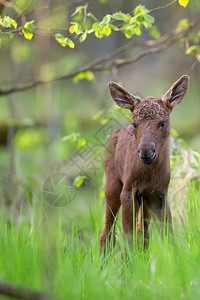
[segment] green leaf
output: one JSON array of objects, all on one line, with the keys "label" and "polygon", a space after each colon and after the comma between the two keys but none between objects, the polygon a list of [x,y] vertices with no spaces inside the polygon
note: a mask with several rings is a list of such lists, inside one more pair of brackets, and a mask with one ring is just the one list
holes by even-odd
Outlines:
[{"label": "green leaf", "polygon": [[95,36],[98,38],[102,38],[104,34],[103,35],[103,30],[101,29],[95,31]]},{"label": "green leaf", "polygon": [[139,36],[141,35],[141,29],[138,27],[134,27],[134,33]]},{"label": "green leaf", "polygon": [[129,29],[124,32],[126,33],[124,33],[127,39],[130,39],[134,33],[134,30],[133,29]]},{"label": "green leaf", "polygon": [[171,129],[171,136],[174,137],[178,137],[178,133],[175,129]]},{"label": "green leaf", "polygon": [[136,16],[141,13],[146,14],[150,11],[146,8],[146,7],[142,5],[138,5],[134,10],[134,16]]},{"label": "green leaf", "polygon": [[77,142],[79,137],[80,137],[80,133],[74,133],[74,132],[62,138],[62,140],[63,142],[68,141],[72,143],[76,143]]},{"label": "green leaf", "polygon": [[101,191],[100,190],[99,195],[101,198],[105,197],[105,191]]},{"label": "green leaf", "polygon": [[71,48],[74,48],[75,45],[73,41],[67,37],[64,37],[62,34],[58,33],[54,35],[54,36],[56,40],[61,46],[66,47],[67,45]]},{"label": "green leaf", "polygon": [[75,34],[79,35],[83,32],[82,29],[81,25],[80,24],[76,22],[77,23],[70,23],[72,24],[69,29],[70,33],[77,33]]},{"label": "green leaf", "polygon": [[99,120],[102,116],[104,112],[105,111],[101,110],[95,114],[92,119],[95,120]]},{"label": "green leaf", "polygon": [[73,185],[78,188],[79,187],[81,186],[86,178],[86,176],[79,176],[81,175],[77,176],[74,180]]},{"label": "green leaf", "polygon": [[94,73],[88,70],[88,71],[81,72],[74,76],[73,80],[76,84],[79,80],[88,79],[86,80],[91,81],[95,79],[95,77]]},{"label": "green leaf", "polygon": [[128,14],[126,14],[121,12],[117,12],[113,14],[112,17],[114,20],[122,21],[127,22],[130,20],[131,16]]},{"label": "green leaf", "polygon": [[196,47],[198,46],[194,45],[190,47],[185,51],[186,56],[187,55],[193,53],[191,52],[195,53]]},{"label": "green leaf", "polygon": [[35,27],[34,22],[34,20],[33,20],[29,22],[26,22],[23,29],[22,28],[22,33],[23,33],[25,38],[31,40],[33,36],[32,30],[33,31]]},{"label": "green leaf", "polygon": [[146,28],[147,28],[151,27],[155,20],[154,17],[151,16],[147,14],[145,14],[143,15],[144,21],[142,22],[145,27]]},{"label": "green leaf", "polygon": [[17,22],[13,19],[11,19],[12,26],[16,29],[17,27]]},{"label": "green leaf", "polygon": [[161,35],[160,31],[158,30],[156,26],[153,26],[149,32],[150,36],[151,36],[156,39],[159,39]]},{"label": "green leaf", "polygon": [[108,25],[110,22],[112,18],[113,17],[109,14],[108,14],[105,16],[104,17],[101,23],[104,25]]},{"label": "green leaf", "polygon": [[15,147],[23,151],[27,151],[28,150],[32,151],[33,149],[41,146],[44,144],[45,138],[44,132],[40,130],[31,128],[32,129],[23,129],[19,130],[15,136],[14,143]]},{"label": "green leaf", "polygon": [[29,40],[31,40],[33,36],[33,33],[25,29],[22,29],[22,33],[23,33],[25,38]]},{"label": "green leaf", "polygon": [[95,22],[94,24],[93,22],[92,29],[95,31],[99,28],[100,22]]},{"label": "green leaf", "polygon": [[70,39],[69,38],[65,38],[67,39],[67,44],[70,48],[74,48],[75,46],[74,42]]},{"label": "green leaf", "polygon": [[189,2],[189,0],[179,0],[179,4],[184,7],[186,7]]},{"label": "green leaf", "polygon": [[180,20],[176,28],[178,30],[179,30],[187,26],[188,26],[189,23],[187,19],[185,18],[181,20]]},{"label": "green leaf", "polygon": [[120,29],[116,26],[112,24],[110,24],[111,29],[116,30]]},{"label": "green leaf", "polygon": [[97,19],[94,15],[94,13],[93,15],[90,11],[87,15],[89,17],[90,17],[95,21],[97,21]]},{"label": "green leaf", "polygon": [[80,148],[84,147],[87,143],[86,140],[82,139],[79,139],[77,143],[77,147]]},{"label": "green leaf", "polygon": [[12,19],[8,16],[6,16],[2,19],[1,24],[2,26],[8,28],[10,28],[12,25]]},{"label": "green leaf", "polygon": [[83,40],[84,42],[87,37],[87,32],[85,32],[80,36],[79,40],[82,44]]},{"label": "green leaf", "polygon": [[80,6],[76,7],[75,11],[73,12],[71,16],[73,17],[74,16],[78,14],[82,14],[82,11],[88,6],[86,5],[84,6]]},{"label": "green leaf", "polygon": [[24,28],[25,29],[28,31],[32,32],[35,28],[34,21],[33,19],[32,21],[28,22],[25,23]]},{"label": "green leaf", "polygon": [[110,27],[111,26],[107,26],[103,28],[103,33],[104,35],[109,36],[110,35],[112,31]]},{"label": "green leaf", "polygon": [[73,49],[75,45],[73,41],[71,39],[67,38],[67,45],[71,48]]}]

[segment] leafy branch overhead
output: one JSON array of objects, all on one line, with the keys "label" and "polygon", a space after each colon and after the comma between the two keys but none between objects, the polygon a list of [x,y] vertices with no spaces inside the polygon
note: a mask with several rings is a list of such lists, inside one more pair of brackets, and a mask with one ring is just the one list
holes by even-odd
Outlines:
[{"label": "leafy branch overhead", "polygon": [[[23,33],[24,37],[29,40],[31,40],[33,36],[33,32],[35,28],[34,22],[35,22],[34,20],[27,22],[26,22],[24,26],[22,26],[18,27],[18,25],[16,21],[8,16],[4,16],[6,17],[0,17],[0,26],[3,26],[1,27],[6,28],[6,30],[0,30],[0,33],[3,34],[9,34],[10,38],[13,38],[13,33]],[[10,28],[11,28],[11,30],[7,30]],[[14,27],[14,31],[13,29]]]},{"label": "leafy branch overhead", "polygon": [[[141,5],[136,6],[131,12],[125,13],[121,11],[106,15],[99,21],[94,14],[88,11],[88,5],[78,6],[72,14],[67,28],[59,29],[65,32],[60,33],[58,29],[47,28],[47,34],[50,35],[63,47],[75,48],[77,41],[83,43],[91,34],[99,39],[108,37],[114,32],[123,34],[126,39],[133,40],[134,36],[141,36],[145,30],[154,40],[147,40],[143,45],[139,43],[140,48],[138,54],[132,57],[117,59],[111,59],[128,50],[127,45],[121,50],[117,48],[116,53],[108,55],[102,59],[96,60],[76,70],[63,75],[48,79],[48,81],[55,81],[65,79],[73,78],[75,83],[83,79],[92,80],[96,79],[93,72],[102,71],[107,71],[114,68],[118,68],[124,65],[133,63],[147,55],[160,52],[166,49],[178,41],[180,45],[184,50],[187,55],[194,55],[199,62],[200,60],[200,49],[199,45],[200,37],[200,32],[199,27],[200,19],[190,23],[187,19],[179,20],[176,29],[169,34],[160,35],[161,33],[155,24],[155,20],[152,14],[156,11],[167,8],[178,2],[183,7],[188,6],[189,0],[173,0],[173,1],[160,7],[149,10],[145,6]],[[35,34],[40,34],[41,27],[37,27],[34,20],[23,23],[23,27],[20,23],[18,15],[13,18],[8,16],[0,17],[0,34],[8,37],[8,41],[14,38],[14,34],[18,34],[29,40],[33,38]],[[10,88],[6,90],[0,90],[0,95],[7,94],[22,90],[28,89],[47,82],[46,80],[38,80],[24,85]],[[0,49],[3,45],[3,39],[0,39]],[[129,49],[133,47],[133,43],[131,43]]]},{"label": "leafy branch overhead", "polygon": [[[73,16],[79,15],[80,20],[82,17],[82,22],[71,22],[71,25],[69,29],[69,33],[74,33],[79,36],[79,41],[82,42],[86,39],[88,34],[94,34],[98,38],[106,37],[110,35],[114,31],[122,31],[129,40],[134,34],[141,35],[143,28],[150,28],[154,22],[154,18],[148,14],[149,10],[143,6],[139,5],[134,9],[133,14],[126,13],[120,12],[116,12],[112,14],[106,14],[101,21],[97,21],[96,17],[93,14],[85,12],[85,16],[83,13],[87,8],[87,6],[78,7],[72,15]],[[91,23],[91,18],[95,20],[95,22]]]}]

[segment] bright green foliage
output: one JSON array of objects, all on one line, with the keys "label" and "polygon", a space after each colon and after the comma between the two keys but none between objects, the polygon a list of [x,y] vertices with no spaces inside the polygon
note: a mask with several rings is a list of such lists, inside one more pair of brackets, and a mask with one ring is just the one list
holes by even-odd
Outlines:
[{"label": "bright green foliage", "polygon": [[74,76],[73,80],[76,84],[79,80],[81,80],[85,79],[89,81],[93,81],[95,78],[95,77],[94,73],[88,70],[88,71],[81,72]]},{"label": "bright green foliage", "polygon": [[35,29],[34,21],[35,22],[33,19],[32,21],[28,22],[25,23],[24,28],[25,29],[31,32]]},{"label": "bright green foliage", "polygon": [[78,148],[84,147],[87,143],[85,139],[80,138],[80,133],[74,133],[74,132],[62,138],[63,143],[64,142],[68,141],[73,144]]},{"label": "bright green foliage", "polygon": [[186,55],[193,53],[195,53],[197,48],[197,47],[198,46],[194,45],[190,47],[186,50],[185,54],[188,54]]},{"label": "bright green foliage", "polygon": [[185,19],[180,20],[178,24],[176,29],[179,30],[183,29],[184,27],[188,26],[189,22],[188,19],[184,18]]},{"label": "bright green foliage", "polygon": [[25,29],[22,29],[22,33],[23,33],[25,38],[31,40],[33,36],[33,33]]},{"label": "bright green foliage", "polygon": [[134,30],[132,29],[127,29],[124,34],[125,34],[126,38],[129,39],[131,38],[134,33]]},{"label": "bright green foliage", "polygon": [[110,16],[111,18],[111,19],[115,20],[122,21],[125,23],[129,22],[131,17],[129,14],[126,14],[122,12],[117,12]]},{"label": "bright green foliage", "polygon": [[87,7],[87,5],[83,6],[80,6],[76,7],[75,11],[74,12],[71,16],[74,16],[78,14],[81,15],[83,12]]},{"label": "bright green foliage", "polygon": [[161,33],[160,32],[157,28],[156,26],[152,26],[152,27],[149,32],[150,36],[151,36],[156,39],[159,39],[161,37]]},{"label": "bright green foliage", "polygon": [[80,24],[76,22],[72,22],[71,24],[72,24],[69,29],[69,32],[72,33],[76,33],[78,35],[82,33],[82,31],[83,33],[82,28]]},{"label": "bright green foliage", "polygon": [[105,36],[109,36],[110,35],[112,31],[110,26],[105,26],[103,29],[103,33]]},{"label": "bright green foliage", "polygon": [[73,15],[74,16],[78,15],[81,16],[82,14],[82,24],[75,22],[71,22],[72,25],[70,26],[69,31],[71,33],[76,33],[77,35],[82,34],[81,38],[78,40],[81,42],[85,40],[89,34],[94,33],[95,36],[100,39],[104,37],[108,37],[113,31],[119,31],[123,32],[127,39],[131,38],[134,34],[138,35],[138,36],[142,34],[142,28],[144,27],[147,29],[151,28],[151,27],[154,22],[154,18],[148,14],[149,10],[144,7],[146,6],[138,5],[134,10],[133,15],[119,11],[112,14],[108,14],[103,17],[102,21],[97,21],[96,16],[94,24],[87,23],[88,19],[93,15],[87,12],[87,7],[83,6],[78,7]]},{"label": "bright green foliage", "polygon": [[87,37],[87,32],[85,32],[80,36],[79,40],[82,44],[83,40],[84,42]]},{"label": "bright green foliage", "polygon": [[0,25],[6,28],[14,27],[16,30],[17,26],[17,22],[13,19],[8,16],[3,17],[5,18],[0,18]]},{"label": "bright green foliage", "polygon": [[56,40],[60,45],[64,47],[69,46],[70,48],[74,48],[75,44],[74,43],[70,38],[66,37],[65,38],[62,34],[58,33],[56,34],[54,35],[56,36],[54,36]]},{"label": "bright green foliage", "polygon": [[179,4],[184,7],[186,7],[189,2],[189,0],[179,0]]},{"label": "bright green foliage", "polygon": [[186,55],[191,54],[192,54],[196,56],[197,59],[200,63],[200,46],[196,45],[194,45],[190,46],[186,51],[185,54],[188,54]]},{"label": "bright green foliage", "polygon": [[46,138],[44,132],[39,130],[33,129],[22,129],[18,131],[15,137],[14,143],[15,147],[23,151],[29,150],[33,150],[35,148],[41,147],[44,143],[46,140]]},{"label": "bright green foliage", "polygon": [[33,36],[33,31],[35,27],[34,22],[34,20],[33,20],[29,22],[25,22],[27,23],[25,24],[23,30],[22,28],[22,33],[23,33],[25,38],[31,40]]},{"label": "bright green foliage", "polygon": [[77,176],[74,180],[73,185],[78,188],[81,186],[86,178],[86,176]]},{"label": "bright green foliage", "polygon": [[[190,46],[188,48],[188,44],[187,42],[187,47],[185,50],[185,54],[188,55],[190,54],[195,56],[198,61],[200,61],[200,48],[199,44],[200,40],[200,32],[198,29],[198,31],[191,34],[189,34],[188,38]],[[180,31],[185,27],[189,25],[189,21],[187,19],[183,19],[181,20],[180,20],[177,26],[177,31]],[[180,39],[179,41],[181,46],[184,47],[185,47],[184,39]]]},{"label": "bright green foliage", "polygon": [[174,137],[178,137],[178,133],[175,129],[171,129],[171,136]]}]

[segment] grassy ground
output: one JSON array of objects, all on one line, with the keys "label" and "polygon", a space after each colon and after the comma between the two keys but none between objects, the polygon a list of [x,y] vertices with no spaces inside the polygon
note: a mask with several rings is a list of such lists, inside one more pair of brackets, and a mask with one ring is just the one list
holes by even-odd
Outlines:
[{"label": "grassy ground", "polygon": [[[171,163],[172,178],[169,190],[169,201],[171,205],[173,219],[174,237],[164,236],[162,240],[156,229],[155,224],[151,223],[151,230],[149,248],[145,252],[140,245],[135,245],[133,252],[128,252],[126,264],[121,258],[124,247],[124,241],[121,229],[121,216],[119,216],[116,228],[117,232],[117,241],[116,246],[104,259],[99,256],[99,238],[103,225],[104,219],[105,199],[102,192],[102,167],[99,167],[99,175],[92,179],[90,188],[81,187],[74,200],[66,206],[61,208],[51,207],[37,191],[45,180],[44,176],[31,176],[31,174],[39,174],[40,170],[44,170],[45,174],[52,174],[50,161],[48,157],[56,157],[54,149],[48,149],[49,153],[41,150],[25,152],[18,150],[18,172],[23,174],[24,187],[23,182],[13,176],[9,171],[1,171],[0,186],[0,201],[1,205],[0,220],[0,279],[10,282],[17,286],[21,286],[49,293],[55,299],[153,299],[200,299],[200,293],[200,184],[199,180],[200,162],[200,154],[194,151],[185,149],[184,141],[176,137],[176,133],[174,131],[171,148]],[[4,199],[6,195],[13,205],[14,217],[7,221],[11,210],[2,208],[10,203]],[[29,192],[21,194],[21,188],[26,190],[27,186]],[[23,204],[21,211],[15,202]],[[10,189],[9,180],[10,176],[12,184],[14,188]],[[91,188],[92,184],[96,186],[96,190]],[[4,298],[0,294],[0,299],[9,299]],[[3,158],[8,154],[4,152]],[[56,156],[60,157],[60,151]]]},{"label": "grassy ground", "polygon": [[23,217],[18,223],[14,222],[8,223],[2,213],[0,223],[0,278],[17,284],[48,292],[55,295],[55,299],[161,299],[200,299],[200,225],[199,186],[196,181],[190,181],[188,185],[187,198],[184,208],[184,216],[181,223],[174,217],[174,240],[165,237],[162,241],[153,224],[151,229],[150,246],[146,252],[136,247],[133,252],[128,255],[128,263],[124,263],[121,259],[121,249],[123,245],[123,239],[121,231],[120,220],[117,224],[117,246],[104,260],[99,257],[98,238],[102,227],[103,209],[104,203],[100,200],[95,200],[92,205],[88,205],[86,214],[88,218],[84,222],[79,222],[79,217],[66,219],[66,214],[61,210],[52,209],[43,202],[37,201],[22,213]]}]

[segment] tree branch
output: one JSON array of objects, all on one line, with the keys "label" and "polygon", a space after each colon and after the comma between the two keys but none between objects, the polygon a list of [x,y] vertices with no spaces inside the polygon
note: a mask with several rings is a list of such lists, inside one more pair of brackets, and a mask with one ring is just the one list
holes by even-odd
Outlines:
[{"label": "tree branch", "polygon": [[173,0],[173,1],[163,6],[157,7],[150,10],[149,13],[155,12],[155,11],[167,8],[171,6],[177,2],[177,0]]},{"label": "tree branch", "polygon": [[116,67],[118,68],[126,65],[135,63],[143,57],[148,55],[151,54],[159,53],[168,48],[176,42],[179,38],[183,38],[189,34],[187,33],[190,33],[192,29],[196,27],[197,25],[196,23],[192,23],[186,27],[181,31],[175,34],[174,35],[173,37],[169,37],[165,43],[159,47],[151,48],[143,51],[137,55],[131,58],[125,59],[117,59],[110,62],[109,62],[107,66],[103,68],[101,66],[96,68],[95,71],[99,71],[108,70],[113,69],[111,68]]},{"label": "tree branch", "polygon": [[38,80],[31,82],[25,84],[20,86],[16,86],[6,89],[0,89],[0,96],[22,91],[30,89],[35,87],[39,85],[46,84],[52,82],[63,80],[71,79],[72,78],[81,72],[89,71],[97,72],[101,72],[106,70],[110,70],[114,67],[119,68],[126,65],[135,63],[136,62],[145,56],[161,52],[168,48],[172,45],[176,43],[179,38],[183,38],[189,34],[195,27],[199,26],[200,19],[195,22],[192,22],[181,30],[177,30],[173,31],[171,35],[165,35],[158,40],[154,41],[148,41],[144,44],[153,46],[158,44],[158,46],[149,48],[130,58],[112,59],[114,57],[122,53],[127,50],[133,46],[132,42],[118,49],[112,53],[102,58],[93,61],[89,63],[77,70],[54,78],[49,80]]}]

